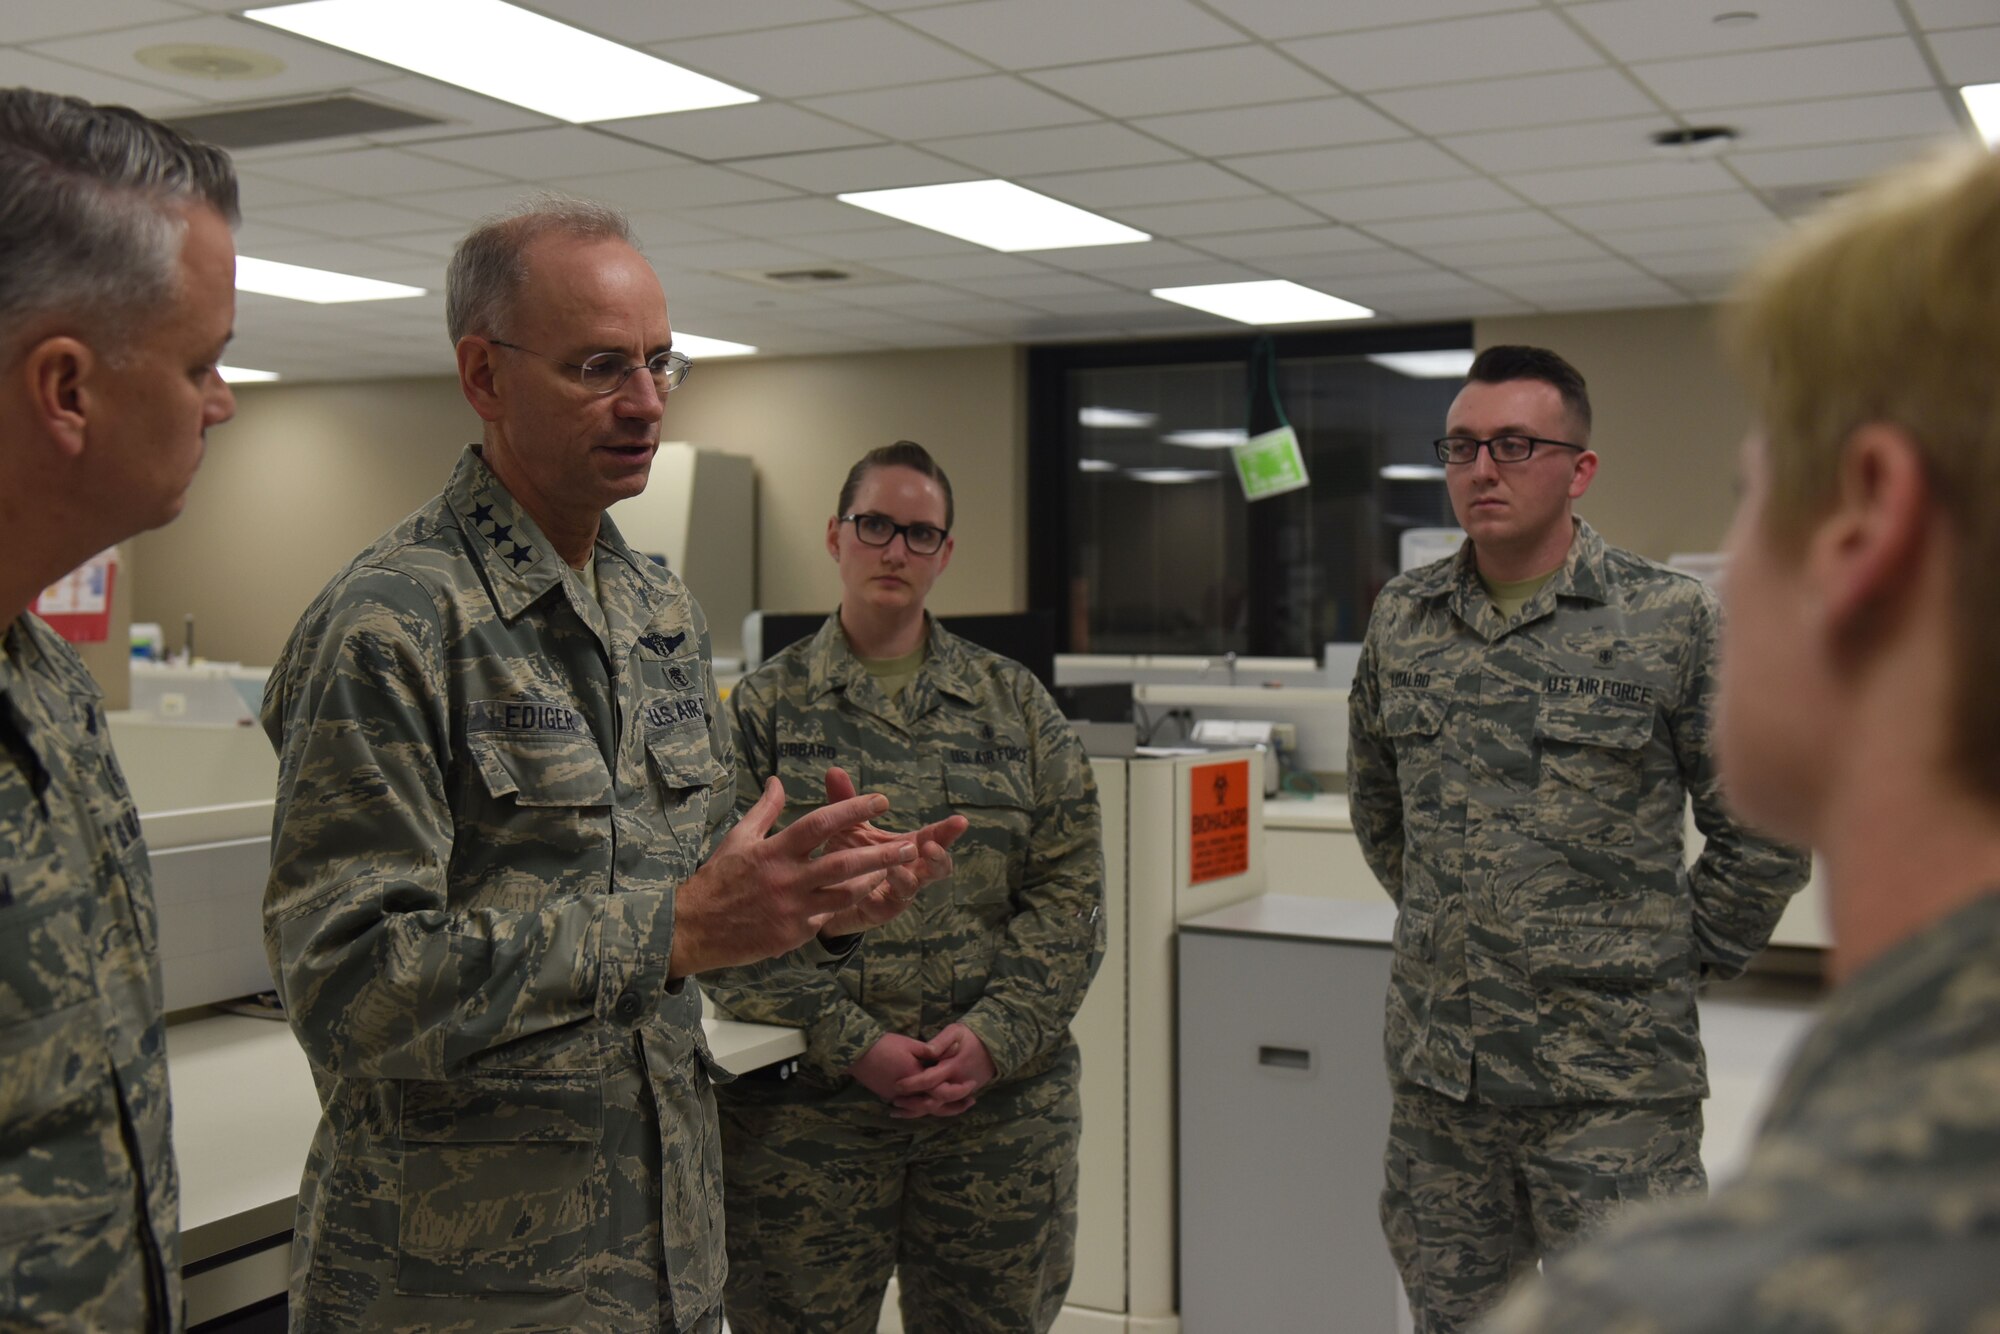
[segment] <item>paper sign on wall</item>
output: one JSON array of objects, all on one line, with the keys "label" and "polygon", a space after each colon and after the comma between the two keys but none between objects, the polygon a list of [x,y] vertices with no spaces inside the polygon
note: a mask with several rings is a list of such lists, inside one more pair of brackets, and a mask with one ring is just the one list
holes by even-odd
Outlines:
[{"label": "paper sign on wall", "polygon": [[1288,425],[1258,435],[1233,448],[1232,454],[1246,500],[1255,501],[1308,486],[1309,479],[1294,429]]},{"label": "paper sign on wall", "polygon": [[112,590],[116,572],[117,555],[115,548],[101,553],[45,589],[28,607],[65,639],[73,643],[98,643],[109,639],[110,630]]},{"label": "paper sign on wall", "polygon": [[1249,868],[1250,803],[1252,791],[1248,760],[1190,766],[1191,800],[1190,885],[1245,874]]}]

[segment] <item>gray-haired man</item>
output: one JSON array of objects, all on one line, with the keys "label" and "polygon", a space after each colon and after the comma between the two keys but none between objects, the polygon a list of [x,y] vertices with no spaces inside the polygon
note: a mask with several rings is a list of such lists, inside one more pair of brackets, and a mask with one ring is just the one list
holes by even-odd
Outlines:
[{"label": "gray-haired man", "polygon": [[0,90],[0,526],[8,545],[0,567],[0,1328],[179,1329],[178,1181],[171,1149],[160,976],[149,866],[132,803],[109,745],[99,691],[73,651],[26,609],[41,589],[104,547],[175,517],[202,456],[205,430],[230,418],[234,404],[215,367],[233,325],[235,178],[225,155],[130,112],[23,89]]},{"label": "gray-haired man", "polygon": [[734,766],[701,611],[677,576],[632,551],[603,511],[645,488],[667,395],[685,376],[658,281],[613,210],[550,198],[479,227],[462,242],[448,272],[447,310],[465,396],[486,425],[441,494],[361,554],[307,610],[269,680],[263,720],[281,754],[273,869],[265,905],[266,942],[291,1021],[313,1063],[324,1110],[300,1192],[292,1284],[294,1329],[718,1330],[723,1261],[719,1138],[693,974],[776,955],[893,918],[926,880],[947,873],[961,818],[895,837],[861,823],[888,807],[882,797],[849,797],[766,837],[785,800],[776,780],[733,830]]}]

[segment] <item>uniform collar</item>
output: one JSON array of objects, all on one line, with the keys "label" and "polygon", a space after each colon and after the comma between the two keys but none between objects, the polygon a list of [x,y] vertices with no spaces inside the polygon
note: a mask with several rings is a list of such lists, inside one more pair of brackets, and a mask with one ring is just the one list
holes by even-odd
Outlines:
[{"label": "uniform collar", "polygon": [[[935,617],[925,611],[927,655],[917,675],[906,689],[907,712],[911,718],[925,712],[919,692],[927,688],[971,704],[980,702],[968,668],[968,653],[963,640],[947,631]],[[839,622],[838,608],[817,631],[808,654],[810,690],[813,699],[835,690],[854,692],[867,682],[866,690],[881,693],[853,651]]]},{"label": "uniform collar", "polygon": [[562,561],[539,528],[484,462],[477,446],[467,446],[445,490],[445,498],[469,538],[467,544],[481,568],[501,616],[510,621],[562,581]]},{"label": "uniform collar", "polygon": [[[1490,629],[1495,635],[1511,626],[1501,621],[1481,581],[1475,559],[1474,544],[1467,539],[1452,557],[1411,572],[1412,594],[1419,598],[1448,599],[1453,612],[1474,629]],[[1522,610],[1515,624],[1525,624],[1553,610],[1559,597],[1570,597],[1596,603],[1608,602],[1609,581],[1605,571],[1606,549],[1602,539],[1587,522],[1575,517],[1573,538],[1564,562]]]}]

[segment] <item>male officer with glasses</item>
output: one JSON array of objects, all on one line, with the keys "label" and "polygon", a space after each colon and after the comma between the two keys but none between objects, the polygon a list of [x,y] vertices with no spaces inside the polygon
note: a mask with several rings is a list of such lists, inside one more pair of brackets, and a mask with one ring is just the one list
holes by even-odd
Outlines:
[{"label": "male officer with glasses", "polygon": [[267,949],[290,1020],[310,1059],[324,1110],[300,1188],[291,1288],[293,1329],[717,1331],[724,1262],[717,1125],[694,973],[800,950],[810,964],[835,964],[861,929],[892,919],[924,883],[949,872],[953,822],[892,837],[867,823],[888,801],[856,795],[809,812],[767,839],[786,797],[774,781],[725,837],[735,803],[733,760],[700,609],[673,574],[632,550],[603,511],[645,487],[667,395],[684,377],[659,283],[615,210],[551,196],[473,230],[447,271],[447,314],[465,396],[485,425],[442,493],[357,557],[307,610],[269,679],[263,720],[281,755],[272,867],[264,910]]},{"label": "male officer with glasses", "polygon": [[[1361,849],[1398,908],[1384,1042],[1394,1093],[1381,1219],[1421,1332],[1464,1329],[1520,1276],[1631,1201],[1706,1189],[1700,1147],[1706,1079],[1694,998],[1702,977],[1736,975],[1762,946],[1809,871],[1806,856],[1747,832],[1723,810],[1710,740],[1716,673],[1717,601],[1702,583],[1610,546],[1572,512],[1597,470],[1584,379],[1564,359],[1545,349],[1499,345],[1477,357],[1436,447],[1466,540],[1456,555],[1391,580],[1375,603],[1350,701],[1350,802]],[[1689,797],[1707,846],[1692,867],[1684,861],[1684,811]]]}]

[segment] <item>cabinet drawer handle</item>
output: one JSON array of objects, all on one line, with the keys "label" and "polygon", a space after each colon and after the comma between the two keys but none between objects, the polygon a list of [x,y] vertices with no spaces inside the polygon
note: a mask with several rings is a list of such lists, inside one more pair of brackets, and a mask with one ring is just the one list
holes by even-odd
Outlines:
[{"label": "cabinet drawer handle", "polygon": [[1282,1069],[1301,1071],[1309,1071],[1311,1064],[1311,1054],[1309,1050],[1295,1047],[1261,1045],[1258,1049],[1258,1061],[1260,1065]]}]

